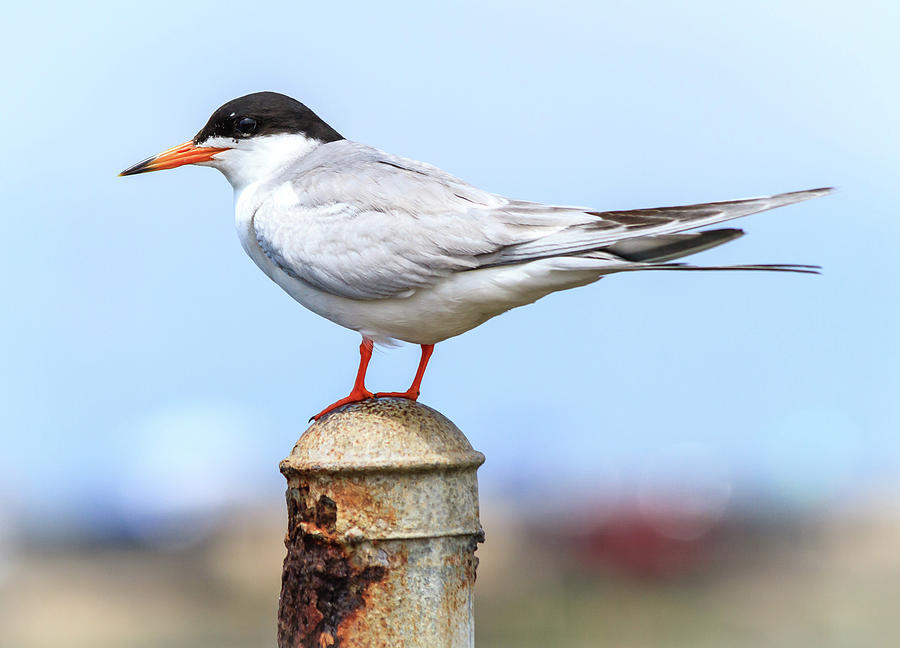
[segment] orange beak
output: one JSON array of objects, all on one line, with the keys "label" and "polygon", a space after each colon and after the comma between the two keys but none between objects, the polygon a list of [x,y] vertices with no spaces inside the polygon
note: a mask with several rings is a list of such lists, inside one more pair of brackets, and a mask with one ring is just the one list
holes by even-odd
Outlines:
[{"label": "orange beak", "polygon": [[157,155],[142,161],[122,171],[119,175],[124,176],[154,171],[174,168],[188,164],[194,164],[212,159],[214,155],[227,150],[229,148],[197,147],[190,141],[169,149]]}]

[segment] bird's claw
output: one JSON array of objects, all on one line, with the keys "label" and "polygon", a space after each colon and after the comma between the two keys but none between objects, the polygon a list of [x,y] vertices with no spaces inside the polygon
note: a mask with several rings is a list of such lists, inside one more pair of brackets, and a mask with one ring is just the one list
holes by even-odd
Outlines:
[{"label": "bird's claw", "polygon": [[377,397],[367,390],[361,390],[359,391],[355,391],[346,397],[337,401],[309,419],[309,422],[313,421],[317,421],[325,415],[344,405],[368,400]]},{"label": "bird's claw", "polygon": [[402,398],[415,401],[419,398],[419,391],[413,391],[409,390],[405,392],[379,392],[374,394],[374,398],[386,398],[390,397],[397,398]]}]

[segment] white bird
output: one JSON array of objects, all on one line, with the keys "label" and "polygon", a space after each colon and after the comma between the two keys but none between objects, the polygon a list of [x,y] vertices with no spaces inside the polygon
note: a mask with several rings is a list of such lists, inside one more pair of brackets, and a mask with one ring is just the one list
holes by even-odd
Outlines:
[{"label": "white bird", "polygon": [[[221,106],[192,140],[134,165],[119,175],[130,175],[194,163],[221,170],[234,189],[236,225],[243,248],[264,272],[304,307],[362,335],[359,370],[351,393],[316,415],[316,419],[342,405],[384,395],[415,399],[434,344],[469,330],[502,313],[555,292],[595,282],[609,273],[644,270],[763,270],[815,272],[816,266],[784,265],[749,265],[698,267],[670,261],[725,243],[744,234],[736,228],[689,233],[682,232],[813,198],[830,192],[825,188],[755,198],[681,206],[620,211],[603,211],[514,200],[479,189],[433,166],[397,156],[345,139],[302,103],[279,93],[261,92],[237,98]],[[422,356],[413,382],[407,392],[371,394],[364,381],[373,345],[394,340],[421,344]]]}]

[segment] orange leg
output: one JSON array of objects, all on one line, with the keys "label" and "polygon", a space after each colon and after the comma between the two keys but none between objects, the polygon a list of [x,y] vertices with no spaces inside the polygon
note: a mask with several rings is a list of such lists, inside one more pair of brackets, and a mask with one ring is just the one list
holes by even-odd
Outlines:
[{"label": "orange leg", "polygon": [[353,388],[348,396],[335,402],[310,419],[318,420],[326,414],[343,405],[351,403],[358,402],[373,398],[373,394],[365,388],[365,380],[367,368],[370,361],[373,349],[373,344],[372,340],[364,338],[360,345],[360,362]]},{"label": "orange leg", "polygon": [[417,371],[410,387],[406,392],[380,392],[375,394],[375,398],[382,397],[398,397],[413,400],[417,400],[420,393],[420,387],[423,376],[429,360],[435,347],[432,343],[427,345],[421,345],[421,356]]}]

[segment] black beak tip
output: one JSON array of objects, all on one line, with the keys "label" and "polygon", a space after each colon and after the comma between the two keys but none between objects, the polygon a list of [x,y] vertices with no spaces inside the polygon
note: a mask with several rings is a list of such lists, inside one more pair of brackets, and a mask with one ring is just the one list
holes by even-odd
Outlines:
[{"label": "black beak tip", "polygon": [[149,168],[150,164],[155,158],[155,156],[141,161],[127,168],[118,174],[118,177],[128,176],[147,172],[153,170]]},{"label": "black beak tip", "polygon": [[118,174],[118,177],[122,177],[127,176],[138,174],[144,172],[142,168],[142,164],[138,164],[127,168]]}]

